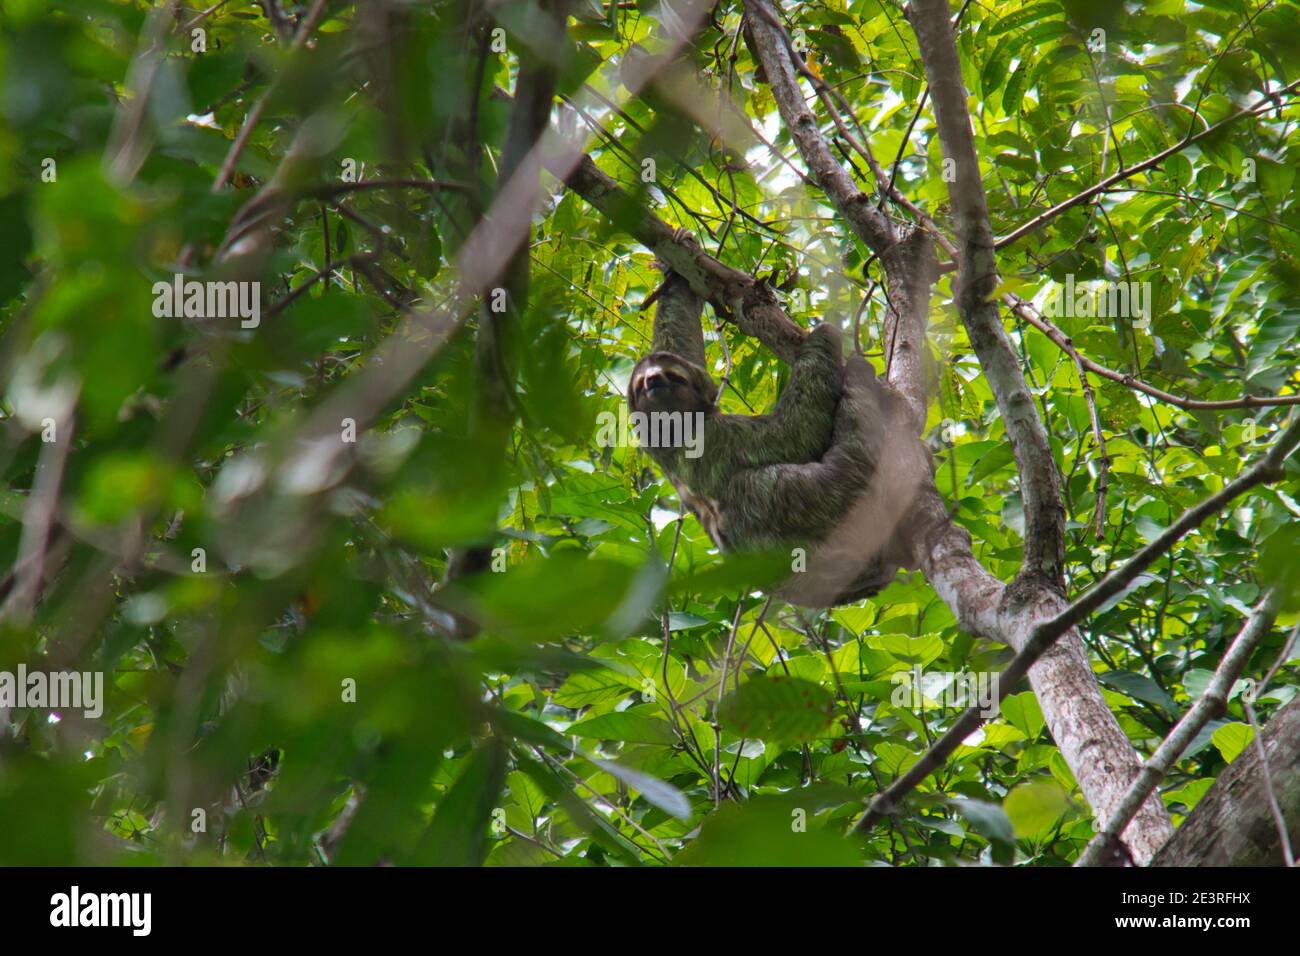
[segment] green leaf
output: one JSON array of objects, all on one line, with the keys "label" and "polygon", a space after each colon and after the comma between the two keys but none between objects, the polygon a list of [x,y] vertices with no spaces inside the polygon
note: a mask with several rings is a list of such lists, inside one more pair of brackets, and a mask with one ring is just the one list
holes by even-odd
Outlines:
[{"label": "green leaf", "polygon": [[490,739],[472,753],[461,775],[436,807],[433,819],[421,842],[420,858],[435,866],[470,866],[482,864],[489,850],[488,829],[505,780],[506,750],[500,741]]},{"label": "green leaf", "polygon": [[529,756],[516,752],[515,761],[550,800],[558,804],[571,819],[623,862],[634,866],[640,862],[640,854],[638,848],[603,817],[593,812],[566,779],[548,765]]},{"label": "green leaf", "polygon": [[1183,805],[1187,811],[1192,810],[1215,782],[1213,778],[1202,778],[1191,782],[1183,786],[1163,792],[1162,796],[1167,806]]},{"label": "green leaf", "polygon": [[1056,824],[1070,808],[1070,802],[1064,790],[1056,782],[1043,780],[1022,784],[1011,791],[1004,800],[1003,807],[1014,828],[1016,839],[1026,839],[1036,836]]},{"label": "green leaf", "polygon": [[1150,677],[1132,672],[1124,671],[1107,671],[1099,674],[1098,679],[1101,683],[1137,700],[1156,705],[1171,714],[1179,712],[1177,706],[1171,697]]},{"label": "green leaf", "polygon": [[[578,551],[561,551],[548,558],[528,560],[501,573],[486,573],[459,581],[444,590],[445,605],[475,618],[490,628],[533,639],[561,639],[575,633],[610,632],[627,627],[632,620],[640,620],[655,594],[641,594],[639,611],[632,615],[624,614],[624,599],[632,592],[638,569],[619,561],[589,557]],[[620,627],[614,627],[616,611]]]},{"label": "green leaf", "polygon": [[597,759],[592,762],[636,791],[651,804],[668,814],[680,820],[689,820],[691,816],[691,809],[689,801],[677,788],[653,776],[617,763]]},{"label": "green leaf", "polygon": [[1296,555],[1300,553],[1300,521],[1293,520],[1285,524],[1266,538],[1262,544],[1259,562],[1259,573],[1264,580],[1279,590],[1283,606],[1289,610],[1300,610],[1300,562],[1296,562]]},{"label": "green leaf", "polygon": [[546,803],[545,794],[528,775],[520,771],[516,770],[510,772],[507,777],[508,789],[514,799],[527,817],[533,820],[540,816]]},{"label": "green leaf", "polygon": [[1014,455],[1009,442],[996,444],[980,460],[978,464],[972,471],[967,480],[967,485],[975,485],[1002,470],[1010,470],[1014,462]]},{"label": "green leaf", "polygon": [[669,613],[669,632],[675,632],[689,630],[714,623],[708,619],[686,612],[674,611]]},{"label": "green leaf", "polygon": [[952,801],[953,805],[958,812],[970,825],[974,831],[992,842],[1009,845],[1015,841],[1015,828],[1005,810],[999,805],[966,798],[959,798]]},{"label": "green leaf", "polygon": [[1045,727],[1045,721],[1036,697],[1033,693],[1027,692],[1009,695],[1002,701],[1000,708],[1003,717],[1029,740],[1035,740]]},{"label": "green leaf", "polygon": [[1164,161],[1164,171],[1178,188],[1184,188],[1190,184],[1194,175],[1191,163],[1183,154],[1175,154]]},{"label": "green leaf", "polygon": [[23,202],[16,196],[0,197],[0,305],[13,298],[30,278],[30,273],[24,262],[32,249],[33,241]]},{"label": "green leaf", "polygon": [[871,639],[871,644],[888,653],[900,662],[924,667],[940,657],[945,651],[943,640],[937,635],[925,635],[915,638],[902,634],[884,634]]},{"label": "green leaf", "polygon": [[1062,7],[1056,3],[1037,3],[1022,8],[1000,17],[990,31],[990,36],[997,36],[1049,17],[1062,15]]},{"label": "green leaf", "polygon": [[1252,377],[1269,366],[1282,349],[1293,349],[1300,336],[1300,310],[1291,310],[1281,314],[1273,316],[1264,321],[1251,341],[1247,355],[1247,374]]},{"label": "green leaf", "polygon": [[777,742],[810,741],[829,725],[833,716],[834,700],[829,691],[816,684],[797,678],[755,676],[741,685],[738,690],[726,696],[718,707],[718,718],[723,727],[737,735]]},{"label": "green leaf", "polygon": [[862,856],[857,841],[846,839],[840,832],[817,826],[812,805],[799,806],[799,790],[780,800],[757,798],[743,805],[727,803],[705,820],[699,836],[673,860],[677,866],[775,867],[861,866]]},{"label": "green leaf", "polygon": [[1006,79],[1007,67],[1013,50],[1017,44],[1013,38],[1007,38],[998,44],[986,60],[981,75],[981,87],[986,97],[991,97]]},{"label": "green leaf", "polygon": [[1247,724],[1239,722],[1230,722],[1220,727],[1213,733],[1212,741],[1223,757],[1229,763],[1233,762],[1252,742],[1254,735],[1253,729]]},{"label": "green leaf", "polygon": [[661,719],[625,711],[606,714],[577,722],[571,725],[566,732],[573,735],[596,739],[667,745],[675,740],[670,724]]},{"label": "green leaf", "polygon": [[1032,60],[1022,59],[1008,81],[1001,97],[1002,111],[1009,116],[1014,116],[1020,111],[1032,64]]},{"label": "green leaf", "polygon": [[498,733],[521,740],[544,746],[555,752],[565,753],[570,750],[570,743],[564,736],[544,723],[521,713],[504,709],[496,709],[492,712],[491,719]]}]

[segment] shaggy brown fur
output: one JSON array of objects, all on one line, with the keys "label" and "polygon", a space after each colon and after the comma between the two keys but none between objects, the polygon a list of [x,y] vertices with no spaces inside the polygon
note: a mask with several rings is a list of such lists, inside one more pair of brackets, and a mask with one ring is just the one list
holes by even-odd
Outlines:
[{"label": "shaggy brown fur", "polygon": [[723,414],[715,406],[717,387],[704,367],[704,346],[700,320],[703,304],[682,278],[671,273],[657,294],[653,351],[638,362],[629,381],[628,400],[632,412],[701,414],[703,422],[702,455],[692,458],[684,447],[646,447],[720,549],[730,551],[807,549],[808,571],[792,577],[780,593],[789,600],[813,606],[847,603],[875,593],[890,582],[907,557],[895,541],[899,514],[883,514],[870,500],[879,497],[882,456],[889,456],[886,434],[896,412],[891,395],[879,385],[869,365],[860,357],[843,364],[839,330],[826,323],[811,330],[795,359],[788,384],[770,414],[753,416]]}]

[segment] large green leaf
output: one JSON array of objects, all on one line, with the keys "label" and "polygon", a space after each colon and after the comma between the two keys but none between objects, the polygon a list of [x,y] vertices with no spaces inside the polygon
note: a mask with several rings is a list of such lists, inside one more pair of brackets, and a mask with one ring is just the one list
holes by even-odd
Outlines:
[{"label": "large green leaf", "polygon": [[718,718],[723,727],[738,735],[780,742],[811,740],[825,730],[832,718],[834,703],[831,693],[820,685],[797,678],[755,676],[744,682],[738,690],[726,696],[718,707]]}]

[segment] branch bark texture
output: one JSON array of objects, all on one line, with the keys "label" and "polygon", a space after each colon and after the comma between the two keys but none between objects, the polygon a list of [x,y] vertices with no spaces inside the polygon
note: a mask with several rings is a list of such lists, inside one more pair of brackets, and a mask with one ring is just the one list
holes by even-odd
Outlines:
[{"label": "branch bark texture", "polygon": [[[1269,808],[1269,796],[1259,747],[1252,746],[1243,751],[1221,774],[1151,863],[1157,866],[1276,866],[1282,862],[1280,837]],[[1261,737],[1262,749],[1267,760],[1272,790],[1284,819],[1289,821],[1288,834],[1292,846],[1300,845],[1300,696],[1281,708],[1264,727]]]},{"label": "branch bark texture", "polygon": [[[1060,615],[1068,606],[1060,586],[1064,517],[1056,468],[1044,428],[990,294],[996,283],[995,253],[953,33],[945,2],[916,5],[911,13],[933,95],[942,144],[957,174],[950,191],[957,221],[960,265],[955,291],[960,314],[995,396],[1016,455],[1027,519],[1025,560],[1021,578],[1010,588],[987,571],[973,555],[969,535],[952,523],[932,481],[920,486],[908,523],[925,530],[916,540],[916,562],[966,630],[1023,650],[1040,624]],[[889,382],[906,401],[917,429],[924,425],[928,405],[924,371],[925,333],[930,287],[937,273],[929,239],[876,220],[862,193],[835,160],[801,92],[779,19],[769,0],[747,0],[754,52],[771,84],[779,110],[816,182],[862,241],[882,258],[891,304]],[[1104,819],[1138,769],[1138,756],[1104,701],[1078,634],[1070,628],[1063,639],[1022,660],[1051,731],[1095,811]],[[1162,804],[1153,799],[1144,807],[1126,840],[1133,857],[1144,863],[1172,830]],[[894,808],[890,798],[875,806],[879,812]]]}]

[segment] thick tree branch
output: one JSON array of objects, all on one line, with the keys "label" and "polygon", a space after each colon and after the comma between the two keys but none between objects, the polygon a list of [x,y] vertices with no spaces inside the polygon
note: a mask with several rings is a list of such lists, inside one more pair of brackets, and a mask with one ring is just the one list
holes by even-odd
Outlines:
[{"label": "thick tree branch", "polygon": [[744,332],[759,339],[785,362],[791,363],[807,332],[775,306],[749,315],[744,307],[747,294],[757,283],[752,276],[724,264],[709,254],[688,235],[660,219],[622,189],[619,184],[597,167],[590,157],[584,155],[571,167],[562,156],[548,160],[548,168],[572,190],[650,250],[673,271],[685,277],[695,292],[712,303]]},{"label": "thick tree branch", "polygon": [[[925,68],[943,152],[957,174],[948,186],[957,231],[959,270],[953,286],[959,314],[994,395],[1015,455],[1026,519],[1024,560],[1017,580],[1005,588],[994,587],[973,559],[962,553],[960,537],[948,528],[934,544],[942,544],[944,564],[926,568],[937,589],[954,608],[973,612],[967,625],[1016,649],[1018,655],[1002,678],[1002,693],[1028,674],[1051,732],[1096,814],[1104,820],[1139,767],[1137,753],[1104,701],[1073,620],[1057,624],[1050,641],[1037,643],[1045,622],[1054,621],[1068,609],[1063,594],[1062,563],[1065,524],[1058,474],[1045,428],[991,296],[996,283],[996,256],[953,31],[945,0],[917,0],[908,9]],[[1159,800],[1149,800],[1124,835],[1126,849],[1137,861],[1145,863],[1172,830],[1168,816]],[[913,787],[931,771],[917,766],[873,803],[869,819],[893,807],[895,796]],[[979,724],[979,714],[966,714],[942,741],[948,753]]]},{"label": "thick tree branch", "polygon": [[769,0],[745,0],[755,55],[763,67],[782,117],[813,177],[838,211],[873,252],[881,254],[895,242],[895,236],[886,217],[871,204],[869,196],[859,189],[831,152],[798,85],[795,66],[780,21]]},{"label": "thick tree branch", "polygon": [[949,187],[960,249],[960,266],[954,289],[957,308],[994,395],[1015,454],[1026,521],[1023,571],[1061,586],[1064,520],[1057,470],[1044,427],[1014,351],[999,318],[997,303],[989,298],[998,278],[993,239],[953,30],[946,0],[915,0],[908,8],[927,76],[944,156],[953,161],[955,176]]},{"label": "thick tree branch", "polygon": [[932,289],[938,271],[930,234],[922,228],[913,228],[910,233],[883,253],[881,259],[886,277],[889,320],[885,326],[886,377],[889,382],[904,399],[909,409],[913,431],[919,435],[925,428],[929,403],[927,373],[927,364],[930,360],[927,331]]},{"label": "thick tree branch", "polygon": [[[978,563],[971,550],[969,536],[951,521],[932,482],[918,482],[904,520],[919,532],[914,535],[914,560],[967,629],[1020,648],[1028,639],[1033,623],[1058,612],[1065,602],[1051,581],[1010,591]],[[1138,767],[1136,753],[1105,704],[1078,636],[1074,633],[1031,668],[1030,676],[1051,730],[1093,805],[1103,813]],[[886,344],[889,381],[906,400],[916,431],[924,425],[927,407],[924,353],[930,286],[936,274],[928,237],[919,229],[906,239],[894,242],[880,254],[887,277],[891,315]],[[861,216],[857,190],[842,170],[825,169],[831,152],[800,98],[789,49],[774,13],[768,10],[765,30],[755,25],[752,41],[787,125],[803,133],[795,138],[810,169],[821,170],[818,179],[864,243],[873,245],[872,223]],[[990,373],[1018,394],[1037,434],[1040,453],[1035,458],[1055,480],[1055,467],[1015,358],[994,313],[983,325],[993,331],[983,337],[1002,347],[977,349]],[[1139,833],[1129,841],[1134,856],[1146,860],[1171,828],[1162,807],[1154,803],[1143,810]],[[984,240],[974,242],[991,264],[991,234],[982,206],[971,221],[984,222]],[[952,256],[957,248],[922,216],[921,222]],[[1046,502],[1059,508],[1059,497],[1051,484]],[[765,9],[766,0],[750,0]],[[967,271],[967,288],[974,283]]]}]

